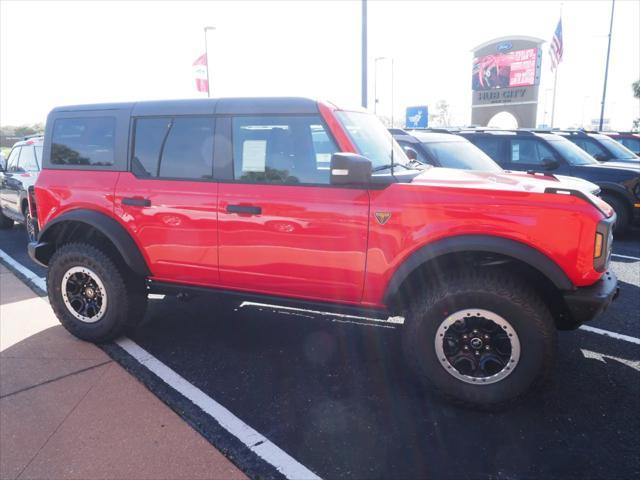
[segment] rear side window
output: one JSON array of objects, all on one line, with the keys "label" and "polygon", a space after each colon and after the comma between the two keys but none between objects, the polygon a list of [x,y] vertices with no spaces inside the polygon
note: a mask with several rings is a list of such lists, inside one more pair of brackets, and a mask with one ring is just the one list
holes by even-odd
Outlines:
[{"label": "rear side window", "polygon": [[114,117],[77,117],[79,118],[56,119],[53,129],[51,159],[51,163],[55,165],[102,166],[112,166],[114,162],[115,136],[115,127],[116,123]]},{"label": "rear side window", "polygon": [[213,171],[213,151],[214,121],[213,117],[182,117],[164,118],[140,118],[136,120],[134,138],[134,149],[132,161],[132,172],[139,177],[156,177],[182,179],[211,179]]},{"label": "rear side window", "polygon": [[265,116],[263,117],[237,117],[233,119],[233,141],[234,179],[250,183],[301,184],[330,184],[329,170],[331,155],[337,151],[336,145],[329,135],[319,117],[315,116]]}]

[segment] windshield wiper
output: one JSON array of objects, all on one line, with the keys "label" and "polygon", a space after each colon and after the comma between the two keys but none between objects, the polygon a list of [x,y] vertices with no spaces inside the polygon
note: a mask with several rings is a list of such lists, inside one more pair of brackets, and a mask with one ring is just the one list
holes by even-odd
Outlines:
[{"label": "windshield wiper", "polygon": [[404,164],[398,163],[390,163],[383,165],[379,166],[372,169],[372,172],[375,172],[387,169],[392,169],[390,168],[400,166],[408,170],[411,170],[411,168]]}]

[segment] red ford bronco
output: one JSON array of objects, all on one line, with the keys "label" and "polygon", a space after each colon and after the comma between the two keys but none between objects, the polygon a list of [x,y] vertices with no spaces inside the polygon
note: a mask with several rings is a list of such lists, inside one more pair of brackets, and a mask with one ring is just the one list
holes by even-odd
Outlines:
[{"label": "red ford bronco", "polygon": [[63,325],[78,338],[99,343],[113,339],[143,319],[148,293],[214,292],[273,303],[307,305],[315,309],[364,312],[371,316],[404,316],[403,350],[418,379],[460,403],[491,408],[517,399],[548,376],[554,359],[556,329],[572,329],[601,312],[617,296],[617,279],[608,269],[615,215],[607,204],[587,192],[571,190],[553,176],[530,173],[478,172],[435,168],[411,163],[375,116],[362,112],[342,110],[330,104],[295,97],[169,101],[59,107],[50,112],[46,128],[42,172],[34,189],[39,237],[28,246],[32,258],[48,267],[47,284],[51,306]]}]

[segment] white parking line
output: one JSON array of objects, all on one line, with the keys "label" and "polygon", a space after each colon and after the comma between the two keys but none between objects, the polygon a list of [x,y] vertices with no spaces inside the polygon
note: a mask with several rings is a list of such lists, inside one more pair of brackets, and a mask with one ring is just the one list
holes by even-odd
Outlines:
[{"label": "white parking line", "polygon": [[602,335],[640,345],[640,338],[638,338],[606,330],[594,327],[587,325],[581,325],[579,329],[593,333]]},{"label": "white parking line", "polygon": [[[129,338],[121,338],[115,342],[140,363],[172,388],[195,404],[215,420],[232,435],[237,438],[252,451],[268,463],[274,467],[288,479],[321,479],[317,475],[308,469],[264,436],[245,423],[228,410],[160,361]],[[46,281],[24,266],[0,249],[0,258],[32,282],[45,293],[46,291]]]},{"label": "white parking line", "polygon": [[147,368],[175,390],[188,399],[217,421],[223,428],[237,438],[251,450],[267,462],[272,465],[288,479],[316,479],[320,478],[258,432],[246,424],[223,406],[218,403],[149,353],[130,339],[124,338],[115,342],[122,348],[135,358],[139,363]]},{"label": "white parking line", "polygon": [[46,279],[38,276],[33,272],[18,262],[10,256],[0,249],[0,258],[24,276],[36,286],[40,289],[45,292],[47,291],[46,284]]},{"label": "white parking line", "polygon": [[633,260],[640,261],[640,257],[629,256],[625,255],[617,254],[611,254],[612,257],[616,257]]}]

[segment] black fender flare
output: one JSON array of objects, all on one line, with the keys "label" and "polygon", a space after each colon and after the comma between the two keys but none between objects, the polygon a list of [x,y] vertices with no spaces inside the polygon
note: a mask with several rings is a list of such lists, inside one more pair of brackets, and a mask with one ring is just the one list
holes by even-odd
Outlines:
[{"label": "black fender flare", "polygon": [[111,241],[129,267],[137,274],[146,277],[152,274],[143,256],[134,240],[121,224],[106,214],[94,210],[84,209],[76,209],[65,213],[47,223],[44,229],[40,232],[37,243],[33,248],[33,253],[38,261],[46,266],[48,260],[42,253],[50,250],[50,245],[55,240],[51,237],[55,231],[55,226],[67,222],[83,223],[97,230]]},{"label": "black fender flare", "polygon": [[632,207],[634,203],[634,199],[631,193],[619,184],[612,182],[595,182],[601,189],[601,195],[610,192],[613,194],[623,198],[625,202],[629,204],[629,207]]},{"label": "black fender flare", "polygon": [[568,291],[576,288],[564,271],[551,259],[536,249],[518,241],[502,237],[483,235],[461,235],[440,240],[426,245],[411,254],[395,271],[386,289],[383,300],[385,305],[390,305],[392,300],[399,290],[402,284],[414,270],[429,261],[450,253],[482,252],[501,254],[521,261],[536,269],[547,278],[560,290]]}]

